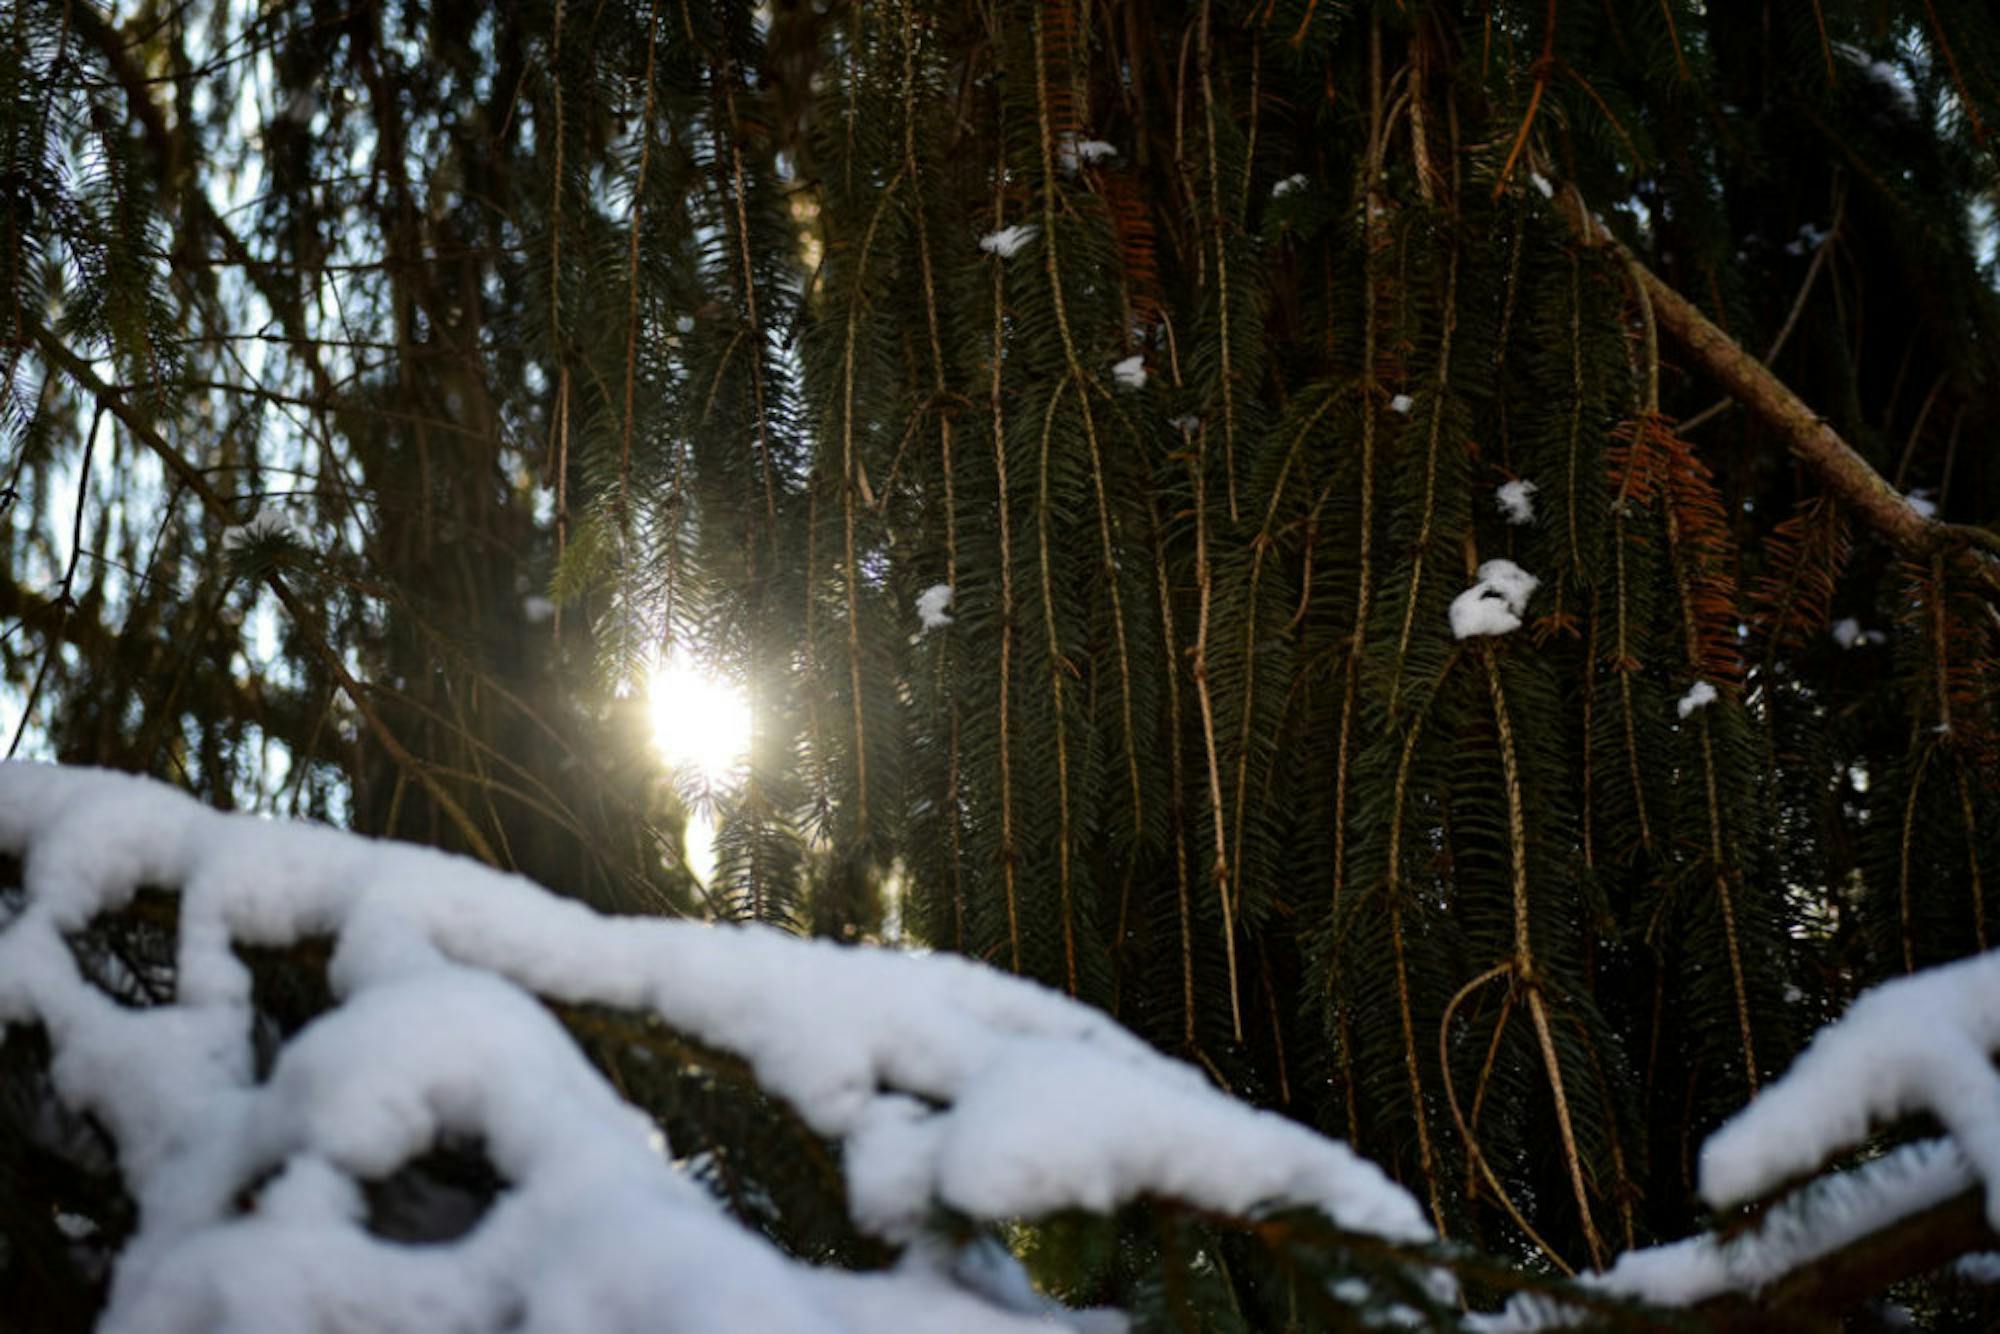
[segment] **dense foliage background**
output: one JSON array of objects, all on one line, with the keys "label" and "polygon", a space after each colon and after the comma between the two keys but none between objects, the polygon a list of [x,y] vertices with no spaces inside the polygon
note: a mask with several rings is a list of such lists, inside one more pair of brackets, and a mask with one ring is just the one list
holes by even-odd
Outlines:
[{"label": "dense foliage background", "polygon": [[[1984,874],[2000,863],[1993,633],[1994,225],[2000,19],[1981,0],[1035,3],[140,3],[22,0],[0,19],[0,677],[13,750],[169,776],[215,804],[297,813],[465,851],[596,903],[959,950],[1086,998],[1240,1095],[1350,1140],[1413,1188],[1445,1235],[1552,1273],[1695,1229],[1694,1151],[1863,985],[1988,945]],[[669,657],[724,674],[749,694],[755,735],[740,773],[662,775],[641,716],[648,669]],[[1799,449],[1801,425],[1735,393],[1657,298],[1684,296],[1852,449],[1846,471]],[[1454,640],[1447,607],[1494,556],[1540,578],[1521,630]],[[1111,1298],[1149,1264],[1075,1243],[1077,1294]],[[706,884],[683,864],[687,813],[715,811],[718,867]],[[1250,1277],[1203,1298],[1262,1324]],[[1533,481],[1534,521],[1510,524],[1495,490]],[[952,588],[950,625],[921,623],[919,594]]]}]

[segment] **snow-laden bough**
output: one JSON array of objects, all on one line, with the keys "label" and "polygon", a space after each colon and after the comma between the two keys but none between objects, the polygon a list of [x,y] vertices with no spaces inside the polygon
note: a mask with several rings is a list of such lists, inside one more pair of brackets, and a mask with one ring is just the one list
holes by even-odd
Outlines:
[{"label": "snow-laden bough", "polygon": [[[0,851],[22,858],[20,910],[0,923],[0,1024],[44,1026],[56,1096],[109,1131],[140,1225],[117,1261],[104,1330],[256,1330],[297,1327],[612,1330],[1021,1331],[1122,1325],[1114,1313],[1068,1313],[996,1298],[1019,1282],[972,1285],[923,1228],[938,1208],[993,1222],[1156,1197],[1239,1216],[1267,1208],[1314,1207],[1342,1228],[1417,1243],[1432,1235],[1414,1198],[1345,1146],[1231,1099],[1095,1011],[1035,984],[954,956],[918,956],[790,938],[767,928],[609,917],[453,855],[301,825],[212,812],[164,785],[122,774],[13,763],[0,765]],[[805,1265],[731,1219],[672,1158],[661,1132],[590,1065],[540,998],[653,1014],[676,1032],[738,1057],[815,1132],[839,1142],[854,1223],[907,1250],[895,1269],[865,1274]],[[507,1184],[475,1229],[448,1243],[409,1247],[368,1232],[361,1186],[451,1138],[479,1139]],[[129,903],[140,886],[179,893],[176,988],[171,1004],[126,1009],[84,978],[64,938]],[[286,946],[314,936],[334,939],[327,979],[338,1002],[283,1046],[261,1084],[253,1073],[251,976],[232,946]]]}]

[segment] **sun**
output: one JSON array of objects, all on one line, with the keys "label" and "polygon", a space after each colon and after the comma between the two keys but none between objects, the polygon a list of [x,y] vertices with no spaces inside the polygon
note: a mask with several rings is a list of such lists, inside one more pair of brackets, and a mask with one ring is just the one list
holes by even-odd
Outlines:
[{"label": "sun", "polygon": [[704,786],[714,787],[727,782],[747,757],[751,742],[752,722],[748,701],[741,688],[723,678],[682,661],[670,659],[650,669],[648,683],[648,706],[655,748],[666,765],[683,775],[698,778]]}]

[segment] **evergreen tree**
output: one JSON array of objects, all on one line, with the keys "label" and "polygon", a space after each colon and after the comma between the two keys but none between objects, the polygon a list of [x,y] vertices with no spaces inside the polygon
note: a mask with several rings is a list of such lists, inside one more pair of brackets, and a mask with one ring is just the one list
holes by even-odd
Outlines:
[{"label": "evergreen tree", "polygon": [[[0,23],[0,616],[13,749],[167,776],[216,804],[298,813],[463,851],[606,907],[720,917],[961,952],[1094,1003],[1234,1093],[1353,1142],[1424,1200],[1441,1235],[1544,1274],[1573,1272],[1702,1226],[1691,1166],[1698,1146],[1864,986],[1988,946],[1983,874],[1999,863],[1994,429],[2000,20],[1982,0],[1109,3],[1104,0],[340,4],[99,6],[23,0]],[[750,698],[749,756],[727,781],[658,776],[640,707],[648,671],[667,659],[703,664]],[[1128,1299],[1175,1244],[1129,1221],[1044,1246],[1077,1295]],[[1245,1236],[1203,1235],[1228,1280],[1197,1296],[1254,1328],[1280,1318]],[[1498,559],[1536,580],[1508,633],[1454,636],[1455,601],[1511,593]],[[683,826],[714,811],[715,875],[687,871]],[[766,1125],[732,1102],[729,1134]]]}]

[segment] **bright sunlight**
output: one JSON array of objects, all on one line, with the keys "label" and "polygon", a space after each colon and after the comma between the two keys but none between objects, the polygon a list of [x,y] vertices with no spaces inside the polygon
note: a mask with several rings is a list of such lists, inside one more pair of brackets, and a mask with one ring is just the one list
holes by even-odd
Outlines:
[{"label": "bright sunlight", "polygon": [[[747,698],[738,686],[688,663],[670,659],[649,671],[648,704],[655,748],[666,765],[704,790],[725,785],[748,754],[751,738],[751,717]],[[705,884],[712,878],[714,867],[714,812],[702,802],[691,809],[684,841],[692,872]]]},{"label": "bright sunlight", "polygon": [[751,738],[751,717],[747,700],[740,687],[687,663],[669,660],[651,669],[648,682],[649,708],[655,745],[663,760],[672,768],[699,777],[706,786],[723,784],[747,755]]}]

